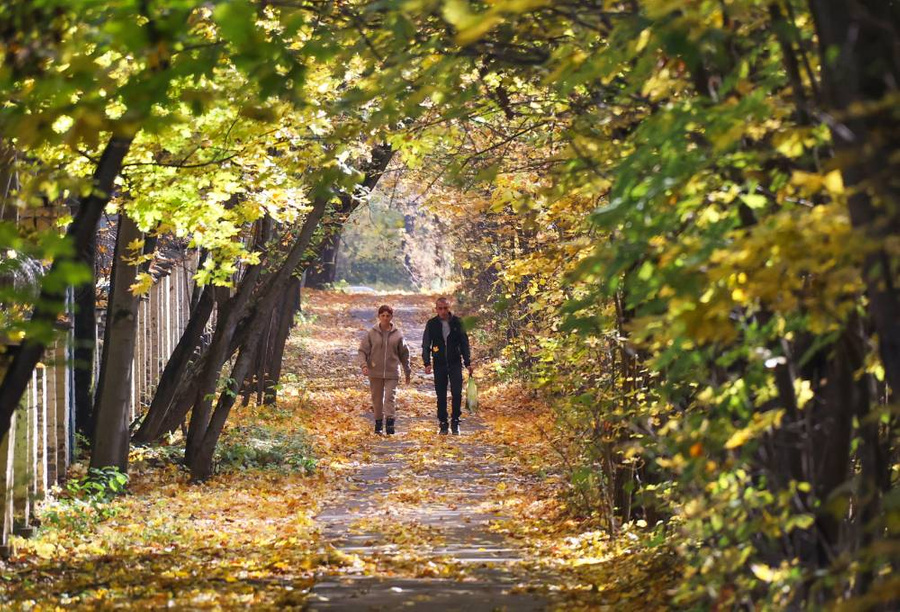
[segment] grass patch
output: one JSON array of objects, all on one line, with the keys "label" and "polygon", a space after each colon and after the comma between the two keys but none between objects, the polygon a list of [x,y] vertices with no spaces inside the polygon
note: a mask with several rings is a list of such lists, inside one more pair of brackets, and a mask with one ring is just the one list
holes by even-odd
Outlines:
[{"label": "grass patch", "polygon": [[219,443],[216,455],[216,463],[219,471],[228,471],[258,469],[269,469],[286,472],[295,472],[312,473],[317,465],[312,450],[305,434],[295,431],[283,431],[264,425],[250,425],[231,428],[223,436]]},{"label": "grass patch", "polygon": [[68,530],[78,533],[85,533],[95,524],[118,514],[118,507],[112,503],[116,497],[124,494],[129,477],[114,467],[105,467],[100,469],[90,468],[86,477],[70,479],[64,490],[55,488],[55,499],[52,495],[40,508],[39,518],[43,527]]}]

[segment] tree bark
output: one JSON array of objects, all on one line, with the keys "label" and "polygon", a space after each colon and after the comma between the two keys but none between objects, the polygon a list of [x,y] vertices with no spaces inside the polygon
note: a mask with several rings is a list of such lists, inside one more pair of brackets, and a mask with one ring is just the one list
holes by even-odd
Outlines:
[{"label": "tree bark", "polygon": [[250,334],[247,343],[241,348],[231,374],[231,381],[223,392],[219,394],[217,405],[206,430],[204,436],[193,455],[190,464],[191,477],[195,481],[203,481],[212,475],[213,465],[212,461],[217,443],[231,409],[235,403],[240,386],[250,372],[260,346],[260,341],[262,328],[265,324],[265,317],[260,316],[254,322],[253,328],[254,333]]},{"label": "tree bark", "polygon": [[277,400],[277,388],[279,383],[285,345],[291,329],[295,313],[299,307],[300,278],[293,274],[272,311],[271,320],[262,333],[263,340],[257,353],[253,376],[248,378],[242,390],[244,406],[248,405],[251,395],[255,392],[257,404],[275,404]]},{"label": "tree bark", "polygon": [[235,295],[220,309],[218,321],[212,342],[205,356],[206,358],[197,378],[197,400],[193,407],[189,425],[185,455],[185,463],[193,464],[193,457],[198,450],[205,435],[208,426],[219,375],[230,354],[229,348],[236,329],[248,305],[261,271],[261,265],[250,266],[241,282]]},{"label": "tree bark", "polygon": [[300,306],[301,279],[297,275],[292,275],[286,288],[284,297],[282,301],[275,335],[268,358],[264,392],[264,403],[273,405],[277,403],[277,396],[286,342],[292,328],[294,317]]},{"label": "tree bark", "polygon": [[255,378],[255,389],[257,396],[257,403],[262,405],[267,376],[268,358],[273,348],[275,340],[275,335],[281,315],[279,308],[283,300],[279,299],[268,318],[268,321],[264,328],[262,335],[263,341],[259,350],[257,350]]},{"label": "tree bark", "polygon": [[[334,212],[343,218],[337,222],[337,227],[323,238],[320,254],[316,262],[307,269],[306,282],[307,288],[322,289],[327,285],[334,283],[336,278],[336,267],[340,241],[340,231],[345,220],[356,206],[351,205],[346,207],[342,205]],[[347,199],[352,203],[352,199]],[[343,210],[345,208],[350,210]]]},{"label": "tree bark", "polygon": [[96,233],[86,243],[83,251],[80,255],[82,261],[89,267],[92,281],[76,288],[74,297],[75,309],[73,324],[74,338],[74,361],[73,368],[75,415],[76,430],[89,440],[93,439],[93,407],[94,357],[96,325]]},{"label": "tree bark", "polygon": [[[74,244],[73,255],[61,255],[54,260],[49,276],[56,277],[66,268],[76,262],[85,265],[81,258],[86,244],[95,235],[99,218],[113,191],[115,178],[119,175],[124,158],[133,140],[133,136],[113,136],[107,144],[95,170],[93,177],[94,187],[91,193],[81,201],[72,223],[65,234]],[[21,345],[11,348],[12,360],[0,386],[0,439],[8,432],[12,416],[22,397],[35,367],[49,343],[50,332],[26,338]],[[32,324],[45,327],[48,332],[55,323],[64,301],[66,287],[49,286],[45,284],[42,288],[31,318]]]},{"label": "tree bark", "polygon": [[114,466],[125,473],[128,464],[130,411],[129,407],[139,296],[134,295],[131,290],[139,270],[139,264],[128,260],[135,255],[128,247],[135,241],[140,240],[142,234],[136,223],[128,215],[120,214],[112,270],[101,363],[94,409],[95,421],[91,461],[91,468]]}]

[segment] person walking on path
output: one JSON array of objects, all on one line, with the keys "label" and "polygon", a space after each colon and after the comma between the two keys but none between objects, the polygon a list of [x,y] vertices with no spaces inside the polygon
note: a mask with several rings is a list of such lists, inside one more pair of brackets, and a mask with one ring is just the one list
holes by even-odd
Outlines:
[{"label": "person walking on path", "polygon": [[469,341],[460,318],[451,313],[449,300],[443,296],[436,300],[435,308],[437,315],[426,323],[422,344],[423,358],[426,374],[434,373],[434,380],[437,399],[437,413],[440,426],[440,434],[444,435],[448,434],[447,389],[449,384],[452,400],[452,408],[450,429],[454,435],[459,435],[459,422],[461,415],[462,389],[462,369],[463,363],[471,376],[474,372],[471,363]]},{"label": "person walking on path", "polygon": [[400,366],[404,369],[406,384],[410,382],[411,371],[409,350],[402,333],[393,323],[393,308],[388,305],[381,305],[378,310],[378,323],[365,334],[361,341],[358,354],[363,375],[368,376],[375,419],[375,434],[381,434],[383,423],[386,434],[391,435],[395,434],[395,396],[400,377]]}]

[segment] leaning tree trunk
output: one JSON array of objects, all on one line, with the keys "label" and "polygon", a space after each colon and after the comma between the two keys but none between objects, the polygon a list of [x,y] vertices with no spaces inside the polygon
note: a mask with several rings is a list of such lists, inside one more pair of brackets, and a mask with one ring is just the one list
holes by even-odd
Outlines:
[{"label": "leaning tree trunk", "polygon": [[[322,238],[317,247],[315,259],[307,268],[303,280],[303,286],[320,289],[328,283],[333,283],[336,278],[336,268],[340,245],[340,236],[345,222],[362,201],[352,193],[341,192],[339,196],[339,201],[322,225]],[[359,187],[363,193],[368,193],[376,186],[393,156],[393,148],[387,144],[380,144],[373,147],[370,160],[364,168],[365,176]]]},{"label": "leaning tree trunk", "polygon": [[207,430],[217,383],[221,369],[229,357],[231,341],[239,323],[248,305],[261,270],[261,265],[254,265],[248,269],[236,293],[219,311],[219,316],[211,345],[206,353],[204,363],[196,379],[197,400],[194,405],[189,424],[185,453],[185,462],[191,465],[193,456],[197,451]]},{"label": "leaning tree trunk", "polygon": [[130,251],[130,245],[141,238],[142,234],[136,223],[125,214],[120,214],[111,277],[110,289],[100,371],[94,409],[95,420],[93,444],[91,456],[91,468],[114,466],[125,472],[128,464],[130,411],[129,407],[139,299],[131,290],[137,276],[140,264],[133,261],[136,254]]},{"label": "leaning tree trunk", "polygon": [[[257,328],[257,322],[273,308],[283,286],[301,263],[329,203],[329,199],[317,198],[305,221],[298,237],[278,270],[256,286],[261,271],[258,266],[251,267],[234,296],[220,310],[220,318],[210,347],[190,381],[194,386],[182,385],[176,393],[178,406],[173,412],[192,409],[185,452],[185,463],[190,466],[194,480],[203,480],[212,473],[212,454],[234,401],[218,403],[215,414],[211,414],[218,379],[226,360],[240,348],[243,352],[240,369],[235,368],[235,372],[243,374],[228,381],[225,393],[237,395],[252,367],[246,363],[256,358],[256,347],[253,351],[245,350],[249,345],[258,343],[261,327]],[[380,143],[373,148],[371,160],[365,167],[366,175],[360,187],[369,191],[378,182],[393,154],[391,147]],[[193,406],[187,406],[187,400],[194,398]],[[168,416],[164,427],[172,423]],[[350,196],[341,195],[342,202]]]},{"label": "leaning tree trunk", "polygon": [[242,390],[243,396],[243,405],[248,405],[251,395],[255,392],[257,404],[275,404],[277,400],[277,390],[279,383],[285,345],[291,329],[293,320],[299,306],[300,278],[293,274],[272,311],[270,323],[264,329],[260,346],[257,353],[253,376],[248,378]]},{"label": "leaning tree trunk", "polygon": [[294,317],[300,306],[301,279],[295,273],[290,279],[285,290],[284,298],[281,303],[278,322],[269,355],[267,357],[266,377],[264,383],[264,403],[273,405],[277,403],[277,394],[280,383],[280,375],[282,370],[283,358],[287,339],[293,326]]},{"label": "leaning tree trunk", "polygon": [[[267,404],[276,404],[285,345],[293,323],[294,316],[300,307],[300,294],[302,287],[321,288],[327,283],[334,283],[342,226],[363,200],[343,191],[339,196],[339,202],[327,219],[322,222],[322,239],[313,249],[313,261],[308,264],[302,276],[293,273],[288,282],[277,325],[265,346],[265,352],[261,347],[259,357],[264,363],[263,375],[256,383],[263,394],[263,401]],[[393,150],[388,144],[379,144],[372,149],[371,158],[364,168],[366,173],[359,190],[367,194],[376,187],[393,156]]]},{"label": "leaning tree trunk", "polygon": [[[321,220],[328,203],[325,198],[318,198],[305,220],[299,235],[278,271],[270,278],[257,297],[249,323],[245,331],[246,338],[225,389],[220,395],[216,409],[210,418],[211,401],[210,396],[215,390],[216,376],[227,358],[212,360],[207,364],[208,368],[200,382],[198,392],[203,394],[191,417],[191,426],[185,458],[194,481],[203,481],[211,475],[213,454],[228,415],[254,361],[264,326],[268,322],[270,313],[282,293],[277,289],[282,288],[301,261]],[[220,339],[226,347],[234,335],[237,319],[242,313],[237,305],[233,311],[236,315],[234,325],[227,325]],[[243,282],[238,295],[247,287]]]},{"label": "leaning tree trunk", "polygon": [[267,317],[267,321],[260,332],[260,340],[253,367],[252,374],[246,378],[243,389],[244,393],[243,405],[246,407],[255,392],[258,406],[263,403],[263,391],[266,378],[267,359],[274,341],[274,334],[280,318],[280,300],[276,300],[276,304]]},{"label": "leaning tree trunk", "polygon": [[[0,386],[0,440],[9,430],[13,413],[18,406],[30,380],[34,369],[41,358],[52,337],[50,330],[55,324],[65,297],[66,287],[55,284],[42,288],[31,318],[32,325],[44,328],[44,333],[30,336],[20,345],[11,349],[12,360]],[[133,136],[113,136],[107,144],[94,172],[93,179],[94,187],[89,195],[80,202],[74,218],[66,233],[67,238],[74,243],[73,255],[61,255],[55,258],[47,277],[57,279],[65,269],[76,263],[86,265],[81,256],[87,243],[96,233],[99,219],[114,187],[114,182],[121,169],[123,161],[133,140]]]}]

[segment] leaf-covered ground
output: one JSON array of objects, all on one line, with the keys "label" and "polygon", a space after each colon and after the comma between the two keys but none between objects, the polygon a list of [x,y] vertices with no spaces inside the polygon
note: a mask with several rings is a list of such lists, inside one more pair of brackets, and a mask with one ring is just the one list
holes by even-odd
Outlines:
[{"label": "leaf-covered ground", "polygon": [[[134,450],[128,494],[94,506],[69,499],[44,505],[41,528],[28,540],[16,539],[14,555],[2,565],[0,605],[19,609],[157,607],[204,609],[230,608],[389,609],[400,605],[408,609],[665,609],[677,566],[665,547],[648,548],[638,526],[627,526],[622,536],[612,541],[586,521],[566,517],[561,503],[566,491],[551,438],[552,414],[515,385],[483,383],[481,411],[464,419],[462,436],[437,437],[433,393],[416,351],[424,322],[431,314],[431,299],[423,296],[381,296],[307,292],[302,318],[288,345],[280,406],[239,408],[224,439],[217,476],[204,485],[192,485],[178,462],[178,436],[167,447]],[[357,338],[383,301],[395,305],[395,319],[409,338],[417,366],[412,385],[401,385],[398,395],[398,434],[390,438],[373,437],[367,387],[354,361]],[[75,481],[83,467],[75,466],[69,478]]]}]

